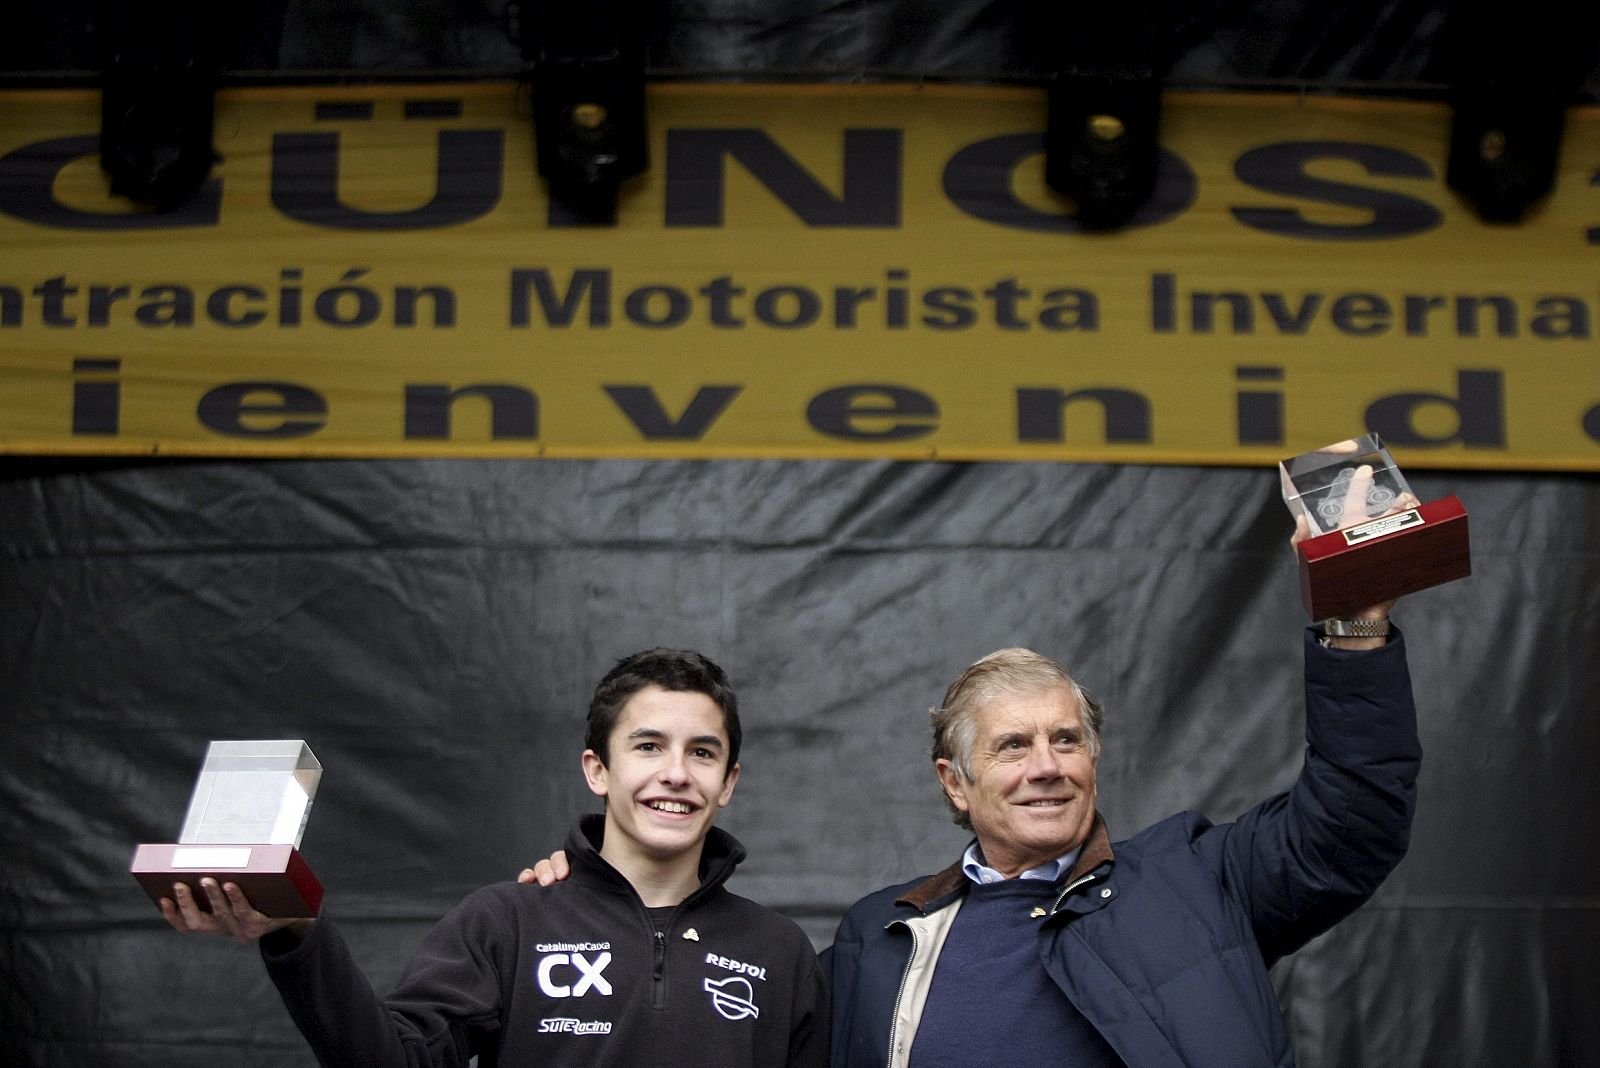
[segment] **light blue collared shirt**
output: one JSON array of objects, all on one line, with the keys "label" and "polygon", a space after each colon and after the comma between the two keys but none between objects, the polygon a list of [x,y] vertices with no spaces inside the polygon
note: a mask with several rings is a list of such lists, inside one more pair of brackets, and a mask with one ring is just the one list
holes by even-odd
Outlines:
[{"label": "light blue collared shirt", "polygon": [[[1005,881],[1005,877],[997,870],[987,866],[981,860],[977,841],[969,845],[962,858],[962,870],[964,875],[975,883],[985,884]],[[1080,846],[1057,858],[1044,864],[1021,872],[1016,878],[1033,879],[1054,882],[1071,869],[1081,850]]]}]

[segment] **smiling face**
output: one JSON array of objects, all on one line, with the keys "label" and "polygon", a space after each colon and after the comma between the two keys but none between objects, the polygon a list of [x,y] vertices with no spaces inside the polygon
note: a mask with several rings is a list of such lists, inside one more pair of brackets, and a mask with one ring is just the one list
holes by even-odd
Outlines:
[{"label": "smiling face", "polygon": [[1096,791],[1096,756],[1085,730],[1076,695],[1066,685],[1023,693],[999,693],[977,707],[970,765],[972,780],[964,778],[950,758],[936,760],[937,773],[952,804],[970,819],[987,863],[1009,878],[1062,855],[1085,842],[1094,821]]},{"label": "smiling face", "polygon": [[698,866],[701,848],[718,811],[730,801],[738,776],[739,766],[728,767],[728,741],[723,710],[706,694],[690,691],[672,691],[650,684],[626,701],[608,738],[606,759],[592,749],[583,752],[584,771],[590,790],[606,799],[606,823],[601,855],[617,869],[630,876],[645,867]]}]

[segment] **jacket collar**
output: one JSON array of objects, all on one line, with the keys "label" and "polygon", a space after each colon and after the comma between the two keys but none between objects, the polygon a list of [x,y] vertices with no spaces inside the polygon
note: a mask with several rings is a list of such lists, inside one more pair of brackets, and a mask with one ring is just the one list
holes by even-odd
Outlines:
[{"label": "jacket collar", "polygon": [[[964,892],[970,882],[964,874],[959,859],[955,864],[918,884],[896,899],[895,904],[909,906],[924,914],[948,904],[950,900]],[[1089,834],[1072,869],[1060,882],[1068,885],[1104,865],[1115,862],[1107,825],[1097,810]]]},{"label": "jacket collar", "polygon": [[1090,833],[1083,846],[1076,863],[1066,877],[1065,882],[1069,884],[1106,864],[1114,862],[1114,853],[1109,836],[1108,828],[1102,816],[1096,811]]},{"label": "jacket collar", "polygon": [[[634,894],[633,886],[599,853],[604,838],[605,818],[603,814],[588,814],[579,818],[570,829],[565,847],[572,865],[574,879],[616,892]],[[732,834],[713,826],[706,837],[702,850],[699,869],[700,886],[685,900],[685,904],[695,901],[723,885],[746,856],[746,850]]]}]

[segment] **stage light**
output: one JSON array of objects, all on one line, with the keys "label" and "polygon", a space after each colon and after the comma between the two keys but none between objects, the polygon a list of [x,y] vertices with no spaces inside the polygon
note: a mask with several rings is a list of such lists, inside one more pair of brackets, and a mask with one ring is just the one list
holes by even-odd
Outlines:
[{"label": "stage light", "polygon": [[212,144],[216,74],[208,4],[190,2],[141,4],[100,3],[100,42],[103,59],[100,159],[114,193],[164,210],[186,202],[206,179],[217,157]]},{"label": "stage light", "polygon": [[1566,110],[1595,60],[1600,31],[1600,12],[1593,4],[1574,4],[1564,0],[1525,0],[1513,10],[1487,0],[1464,0],[1453,7],[1440,42],[1451,82],[1452,119],[1446,178],[1448,185],[1468,200],[1485,221],[1505,223],[1520,221],[1553,189],[1563,136]]},{"label": "stage light", "polygon": [[620,184],[648,168],[649,159],[645,96],[645,53],[642,14],[635,5],[609,0],[587,0],[583,3],[525,2],[517,10],[519,35],[525,59],[530,60],[537,167],[548,186],[554,215],[570,223],[607,225],[615,222]]},{"label": "stage light", "polygon": [[1111,229],[1126,223],[1150,198],[1156,187],[1160,109],[1160,86],[1152,80],[1117,79],[1111,80],[1065,76],[1056,78],[1049,87],[1046,139],[1046,179],[1051,188],[1074,199],[1080,223],[1090,229]]},{"label": "stage light", "polygon": [[1471,202],[1481,218],[1493,222],[1518,222],[1553,189],[1565,115],[1565,106],[1550,100],[1517,99],[1511,96],[1458,95],[1453,110],[1447,168],[1447,183]]},{"label": "stage light", "polygon": [[1169,61],[1169,19],[1164,6],[1154,0],[1122,0],[1115,4],[1075,4],[1059,9],[1057,32],[1063,42],[1061,67],[1048,86],[1046,141],[1046,184],[1076,201],[1078,221],[1088,229],[1112,229],[1124,224],[1152,197],[1157,183],[1162,84]]}]

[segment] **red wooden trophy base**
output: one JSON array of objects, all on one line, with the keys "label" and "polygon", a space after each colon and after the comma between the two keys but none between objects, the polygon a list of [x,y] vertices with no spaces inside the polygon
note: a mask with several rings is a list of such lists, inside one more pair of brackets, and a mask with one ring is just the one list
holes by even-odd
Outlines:
[{"label": "red wooden trophy base", "polygon": [[1449,496],[1401,513],[1372,520],[1303,541],[1298,545],[1302,600],[1313,621],[1347,616],[1374,604],[1467,576],[1471,573],[1467,512],[1457,497]]},{"label": "red wooden trophy base", "polygon": [[295,848],[286,844],[210,845],[147,844],[138,846],[130,870],[154,902],[172,895],[175,882],[188,884],[200,909],[210,911],[209,902],[199,887],[202,877],[238,884],[256,910],[275,918],[316,917],[324,894],[322,885]]}]

